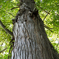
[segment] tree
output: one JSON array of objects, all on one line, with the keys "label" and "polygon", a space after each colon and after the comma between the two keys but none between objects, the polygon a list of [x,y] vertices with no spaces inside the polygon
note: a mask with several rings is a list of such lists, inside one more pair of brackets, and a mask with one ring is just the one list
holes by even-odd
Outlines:
[{"label": "tree", "polygon": [[19,10],[17,15],[15,19],[13,20],[14,24],[13,30],[14,40],[15,38],[14,46],[12,51],[12,55],[11,59],[59,59],[59,56],[57,52],[56,52],[48,39],[44,29],[44,24],[39,15],[37,10],[35,9],[34,4],[35,6],[34,0],[21,0],[20,3],[21,3],[20,8],[20,10]]},{"label": "tree", "polygon": [[[11,48],[13,47],[12,51],[12,55],[11,59],[59,59],[58,55],[59,57],[59,55],[52,45],[51,44],[47,37],[44,27],[48,28],[52,33],[52,31],[50,29],[52,28],[47,27],[43,22],[45,19],[47,17],[44,18],[43,21],[42,20],[39,15],[38,13],[38,9],[37,11],[38,8],[36,9],[35,6],[34,0],[27,0],[29,1],[25,0],[26,1],[22,0],[24,1],[21,0],[20,3],[20,9],[17,14],[15,19],[13,19],[13,26],[14,24],[13,29],[13,34],[10,30],[10,27],[9,30],[6,28],[4,21],[2,19],[1,17],[2,22],[3,21],[4,22],[3,23],[0,21],[1,26],[3,27],[5,31],[9,33],[9,34],[13,36],[13,38],[10,43],[11,45],[10,49]],[[0,6],[2,10],[2,11],[6,13],[6,12],[14,17],[14,15],[5,10],[3,10],[1,6],[3,5],[0,5]],[[7,48],[6,46],[6,48],[1,50],[0,53],[6,50]],[[47,13],[46,17],[47,15],[48,15],[50,11],[49,12],[45,11],[45,10],[43,11]],[[3,0],[4,1],[4,8],[6,4],[5,3],[6,1]],[[12,0],[8,1],[7,0],[8,4],[9,6],[9,2],[12,1]],[[38,5],[37,3],[37,7],[39,7]],[[13,7],[11,10],[14,9]],[[36,1],[40,2],[38,0]],[[57,13],[56,13],[57,15],[59,14]],[[13,41],[14,39],[15,41],[16,42]],[[13,43],[14,45],[15,46],[12,45]],[[49,1],[44,1],[47,2]],[[14,7],[17,8],[19,7]],[[42,9],[41,6],[40,8]],[[2,14],[5,15],[7,14]],[[1,4],[1,0],[0,2]],[[8,17],[7,19],[9,19]],[[12,6],[12,3],[11,4]],[[3,24],[4,23],[4,26]]]}]

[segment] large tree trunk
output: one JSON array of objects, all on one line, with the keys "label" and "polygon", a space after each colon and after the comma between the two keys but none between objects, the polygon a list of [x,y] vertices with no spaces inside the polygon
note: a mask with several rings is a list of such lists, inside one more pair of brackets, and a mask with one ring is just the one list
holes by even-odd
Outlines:
[{"label": "large tree trunk", "polygon": [[[31,1],[27,0],[23,1],[25,0],[23,0],[21,7],[20,5],[20,10],[19,10],[15,20],[13,31],[14,39],[15,39],[14,46],[12,51],[12,55],[11,59],[59,59],[57,52],[53,49],[53,47],[49,41],[45,32],[44,28],[44,24],[40,17],[39,16],[36,9],[36,11],[34,11],[34,3],[33,2],[35,1],[29,0]],[[26,3],[29,2],[29,4]],[[30,4],[31,2],[31,6]]]}]

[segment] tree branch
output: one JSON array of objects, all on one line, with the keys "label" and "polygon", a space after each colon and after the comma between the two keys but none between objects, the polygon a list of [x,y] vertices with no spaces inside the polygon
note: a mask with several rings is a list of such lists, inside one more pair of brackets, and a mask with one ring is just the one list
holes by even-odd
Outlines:
[{"label": "tree branch", "polygon": [[[48,15],[48,12],[43,20],[43,22]],[[49,10],[49,12],[50,12],[50,11]]]},{"label": "tree branch", "polygon": [[6,28],[6,25],[5,27],[1,21],[0,19],[0,24],[4,30],[8,33],[13,36],[13,33],[9,30]]},{"label": "tree branch", "polygon": [[4,49],[0,51],[0,53],[4,52],[7,48],[8,47],[4,48]]},{"label": "tree branch", "polygon": [[14,7],[12,8],[10,9],[12,10],[20,7]]},{"label": "tree branch", "polygon": [[54,31],[50,30],[54,28],[50,28],[44,24],[44,27],[51,31],[52,32]]},{"label": "tree branch", "polygon": [[12,13],[6,12],[9,14],[13,16],[14,17],[15,17]]},{"label": "tree branch", "polygon": [[45,12],[48,14],[51,14],[49,12],[44,10],[42,7],[38,6],[40,8]]}]

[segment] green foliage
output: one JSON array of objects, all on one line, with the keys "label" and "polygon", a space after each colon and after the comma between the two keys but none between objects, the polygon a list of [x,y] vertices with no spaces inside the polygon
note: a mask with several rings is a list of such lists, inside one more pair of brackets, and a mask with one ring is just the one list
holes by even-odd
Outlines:
[{"label": "green foliage", "polygon": [[[48,37],[56,50],[59,52],[59,35],[58,35],[59,34],[59,0],[35,0],[36,7],[38,9],[39,12],[39,15],[40,15],[41,19],[43,20],[44,19],[44,24],[51,29],[45,28]],[[17,6],[19,4],[19,0],[0,0],[0,19],[6,27],[7,29],[9,29],[10,31],[12,31],[13,25],[12,23],[12,19],[15,18],[17,11],[18,11],[18,8],[16,8],[14,9],[14,7],[19,7]],[[3,49],[7,47],[7,49],[1,53],[0,53],[0,59],[7,59],[8,57],[9,48],[10,48],[9,42],[11,41],[12,38],[12,36],[8,34],[7,32],[4,31],[4,29],[0,26],[0,51],[2,51]],[[47,15],[47,16],[46,15]],[[46,17],[46,18],[45,17]],[[44,18],[45,18],[45,19]],[[51,32],[52,31],[52,32]]]},{"label": "green foliage", "polygon": [[[13,7],[17,7],[18,1],[12,0],[0,0],[0,19],[6,27],[8,29],[9,29],[11,32],[13,27],[12,20],[13,19],[14,19],[18,10],[18,8],[11,10]],[[0,59],[8,59],[9,52],[10,46],[9,42],[11,41],[12,37],[11,35],[4,31],[4,30],[0,25],[0,51],[1,51],[7,47],[7,49],[1,53],[0,54]]]}]

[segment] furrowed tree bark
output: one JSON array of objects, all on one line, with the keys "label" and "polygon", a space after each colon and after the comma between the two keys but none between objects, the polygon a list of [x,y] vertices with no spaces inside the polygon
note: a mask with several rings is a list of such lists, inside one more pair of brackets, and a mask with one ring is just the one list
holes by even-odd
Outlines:
[{"label": "furrowed tree bark", "polygon": [[47,37],[46,33],[44,29],[44,24],[40,17],[39,16],[37,11],[34,11],[34,7],[35,3],[34,2],[33,4],[34,0],[22,0],[24,1],[21,0],[22,4],[21,3],[20,10],[18,12],[16,17],[14,21],[13,34],[15,40],[12,52],[12,56],[11,59],[59,59],[58,54],[54,49]]}]

